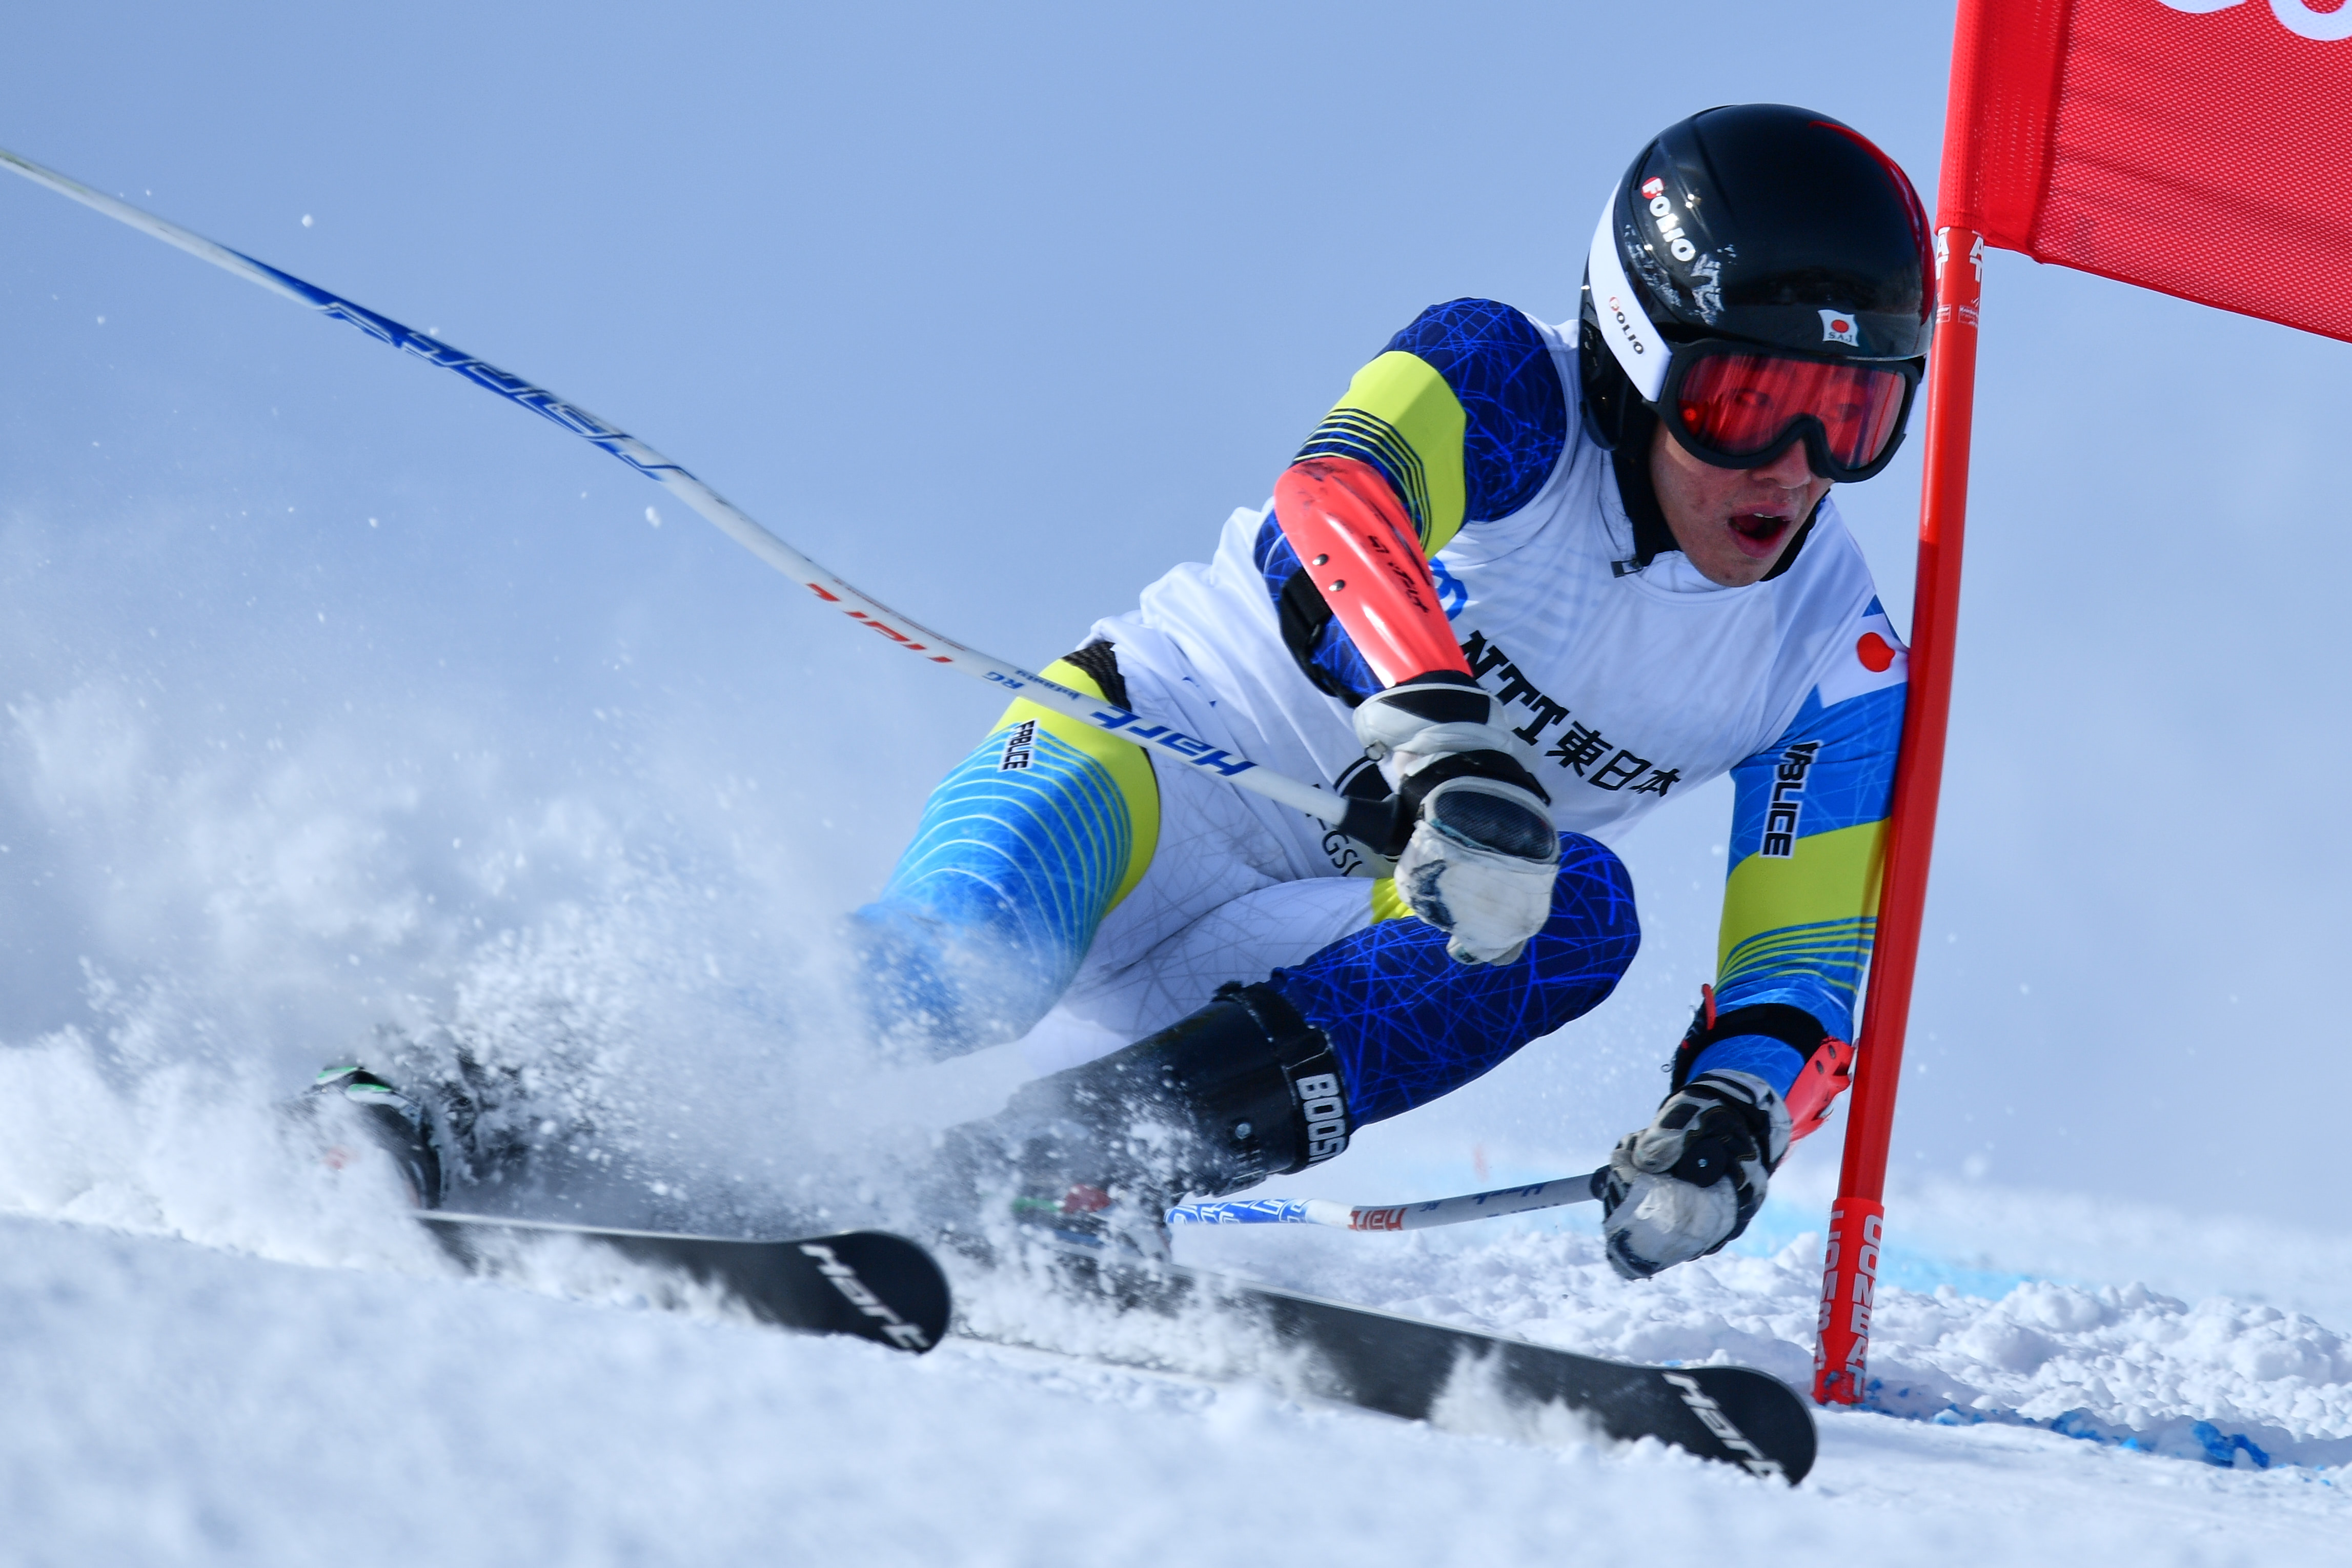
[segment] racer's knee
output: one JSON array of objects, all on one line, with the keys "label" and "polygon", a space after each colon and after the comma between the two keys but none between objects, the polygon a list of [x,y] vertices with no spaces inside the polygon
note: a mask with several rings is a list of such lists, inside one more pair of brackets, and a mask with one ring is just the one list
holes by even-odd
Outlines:
[{"label": "racer's knee", "polygon": [[1561,837],[1561,862],[1555,879],[1550,914],[1538,939],[1564,944],[1569,952],[1549,956],[1554,964],[1569,956],[1591,982],[1606,985],[1580,1011],[1603,999],[1631,964],[1640,946],[1640,924],[1631,877],[1621,858],[1606,844],[1580,833],[1563,832]]},{"label": "racer's knee", "polygon": [[1562,857],[1549,918],[1517,959],[1500,965],[1463,964],[1448,955],[1446,933],[1416,918],[1385,919],[1325,947],[1298,966],[1276,971],[1271,984],[1329,1040],[1341,1066],[1351,1120],[1359,1126],[1385,1119],[1452,1092],[1488,1071],[1519,1049],[1589,1011],[1612,993],[1639,948],[1639,927],[1630,875],[1613,851],[1583,834],[1562,834]]},{"label": "racer's knee", "polygon": [[[873,1041],[886,1055],[920,1059],[952,1056],[1019,1037],[1034,1025],[1066,988],[1105,915],[1137,884],[1150,861],[1158,831],[1159,795],[1149,760],[1140,751],[1017,700],[992,733],[933,791],[914,835],[880,898],[851,916],[846,934],[856,965],[854,981]],[[1085,666],[1059,660],[1046,673],[1081,690],[1096,691],[1116,667],[1098,659]]]}]

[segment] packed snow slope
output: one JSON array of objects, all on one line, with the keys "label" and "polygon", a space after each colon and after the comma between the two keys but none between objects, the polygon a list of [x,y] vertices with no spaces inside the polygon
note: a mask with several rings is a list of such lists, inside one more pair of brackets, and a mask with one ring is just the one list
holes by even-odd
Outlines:
[{"label": "packed snow slope", "polygon": [[[2131,1255],[2133,1223],[2072,1228],[2063,1211],[2011,1229],[2073,1260],[2074,1281],[1996,1275],[1998,1251],[1943,1264],[1916,1247],[1893,1257],[1880,1299],[1876,1407],[1822,1414],[1822,1459],[1801,1489],[1762,1483],[1654,1446],[1598,1443],[1570,1419],[1513,1413],[1466,1393],[1432,1427],[1303,1402],[1200,1322],[1102,1328],[994,1285],[967,1292],[970,1321],[1118,1357],[1124,1365],[959,1339],[924,1358],[758,1328],[724,1302],[588,1251],[549,1250],[524,1278],[467,1280],[399,1210],[386,1167],[320,1166],[313,1139],[231,1078],[166,1067],[124,1080],[97,1041],[69,1034],[0,1055],[0,1562],[289,1564],[821,1561],[1031,1564],[1234,1563],[1311,1542],[1318,1559],[1359,1564],[1755,1562],[2261,1563],[2352,1563],[2352,1343],[2305,1313],[2217,1294],[2192,1302],[2101,1270]],[[1496,1328],[1544,1343],[1644,1360],[1743,1361],[1798,1380],[1806,1373],[1820,1241],[1811,1234],[1707,1260],[1637,1287],[1610,1276],[1584,1218],[1392,1237],[1281,1229],[1185,1234],[1188,1259],[1391,1309]],[[2175,1276],[2231,1265],[2239,1243],[2176,1223]],[[2314,1247],[2281,1292],[2352,1288],[2352,1257]],[[1929,1230],[1966,1206],[1927,1193],[1912,1211]]]}]

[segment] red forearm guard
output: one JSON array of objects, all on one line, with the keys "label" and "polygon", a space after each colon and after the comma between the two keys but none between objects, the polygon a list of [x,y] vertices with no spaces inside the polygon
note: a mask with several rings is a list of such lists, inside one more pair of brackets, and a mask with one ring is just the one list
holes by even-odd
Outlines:
[{"label": "red forearm guard", "polygon": [[1469,674],[1407,514],[1386,478],[1368,464],[1347,456],[1318,455],[1295,462],[1276,486],[1276,513],[1284,536],[1375,675],[1385,686],[1439,669]]}]

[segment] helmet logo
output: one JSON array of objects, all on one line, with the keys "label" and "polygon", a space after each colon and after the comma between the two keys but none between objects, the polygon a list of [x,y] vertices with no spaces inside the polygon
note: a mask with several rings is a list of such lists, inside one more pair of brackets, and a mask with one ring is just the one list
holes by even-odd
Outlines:
[{"label": "helmet logo", "polygon": [[[1652,196],[1648,203],[1648,211],[1656,221],[1661,237],[1667,242],[1667,247],[1676,260],[1687,263],[1696,256],[1696,246],[1683,234],[1680,217],[1674,212],[1672,200],[1662,193]],[[1654,178],[1649,184],[1661,184]]]},{"label": "helmet logo", "polygon": [[1633,224],[1619,227],[1620,192],[1612,192],[1598,223],[1587,259],[1588,306],[1610,354],[1644,401],[1654,401],[1664,381],[1669,355],[1642,300],[1641,292],[1626,275],[1622,256],[1641,245]]},{"label": "helmet logo", "polygon": [[1860,347],[1858,326],[1853,315],[1847,312],[1830,308],[1820,309],[1824,341],[1832,341]]},{"label": "helmet logo", "polygon": [[1654,198],[1661,194],[1664,189],[1663,178],[1654,176],[1644,182],[1641,187],[1641,195],[1646,200]]},{"label": "helmet logo", "polygon": [[1625,303],[1613,293],[1605,303],[1625,342],[1636,355],[1646,354],[1646,348],[1639,329],[1629,317]]}]

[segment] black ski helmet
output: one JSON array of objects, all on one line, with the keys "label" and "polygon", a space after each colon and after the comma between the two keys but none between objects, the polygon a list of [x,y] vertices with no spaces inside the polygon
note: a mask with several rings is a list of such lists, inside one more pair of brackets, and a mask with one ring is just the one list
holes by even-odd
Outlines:
[{"label": "black ski helmet", "polygon": [[1675,346],[1714,339],[1822,360],[1925,363],[1933,317],[1933,265],[1928,221],[1911,183],[1892,159],[1859,132],[1824,115],[1786,105],[1757,104],[1713,108],[1669,126],[1639,152],[1612,194],[1593,237],[1585,276],[1580,357],[1587,423],[1601,444],[1613,449],[1629,435],[1643,434]]}]

